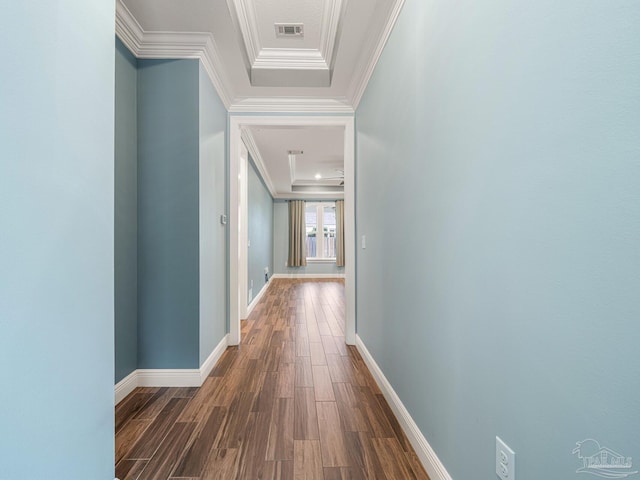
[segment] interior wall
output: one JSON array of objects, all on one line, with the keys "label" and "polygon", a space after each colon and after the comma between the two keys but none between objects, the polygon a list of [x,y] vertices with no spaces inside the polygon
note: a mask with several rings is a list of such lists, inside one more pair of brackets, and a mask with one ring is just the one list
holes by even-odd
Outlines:
[{"label": "interior wall", "polygon": [[256,168],[249,154],[248,171],[248,238],[249,242],[248,253],[248,295],[247,304],[251,303],[252,299],[267,285],[264,269],[268,267],[268,277],[270,278],[273,272],[273,246],[274,242],[273,227],[273,199]]},{"label": "interior wall", "polygon": [[115,254],[115,382],[118,382],[137,369],[137,152],[137,60],[116,37],[115,49]]},{"label": "interior wall", "polygon": [[357,111],[357,239],[366,234],[366,250],[359,247],[357,285],[358,333],[453,479],[495,478],[495,435],[499,435],[517,454],[516,478],[559,480],[576,477],[583,461],[571,453],[577,442],[588,438],[634,459],[640,454],[637,414],[640,404],[640,357],[636,351],[640,330],[640,198],[639,80],[640,76],[640,3],[628,0],[616,2],[582,1],[493,2],[407,0]]},{"label": "interior wall", "polygon": [[304,267],[290,267],[286,266],[288,259],[288,233],[289,229],[288,206],[288,201],[274,201],[273,210],[274,233],[273,250],[274,273],[279,274],[300,274],[307,275],[311,274],[320,275],[344,274],[344,267],[337,267],[335,262],[324,263],[309,263]]},{"label": "interior wall", "polygon": [[199,213],[200,120],[199,115],[199,60],[138,60],[138,368],[173,369],[199,367],[199,332],[200,328]]},{"label": "interior wall", "polygon": [[200,342],[199,365],[203,364],[226,334],[227,313],[226,309],[227,289],[226,266],[226,228],[220,222],[220,215],[225,212],[226,190],[225,185],[227,112],[212,84],[210,79],[203,66],[199,63],[199,164],[199,218],[200,284],[199,288],[200,302]]},{"label": "interior wall", "polygon": [[3,27],[0,31],[3,72],[0,90],[0,137],[2,148],[0,164],[0,376],[3,387],[0,414],[0,477],[13,480],[42,479],[105,479],[114,477],[113,419],[114,397],[114,60],[114,3],[66,0],[63,15],[59,2],[10,2],[2,5]]}]

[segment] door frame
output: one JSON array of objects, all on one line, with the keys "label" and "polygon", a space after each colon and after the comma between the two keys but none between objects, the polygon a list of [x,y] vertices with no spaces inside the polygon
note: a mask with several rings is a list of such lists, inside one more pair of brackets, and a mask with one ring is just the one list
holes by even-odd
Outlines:
[{"label": "door frame", "polygon": [[355,345],[356,335],[356,278],[355,251],[356,247],[355,228],[355,133],[353,116],[309,116],[237,115],[231,114],[229,120],[229,175],[228,179],[229,193],[229,345],[239,345],[241,338],[241,327],[242,313],[247,311],[241,305],[240,293],[242,289],[239,282],[247,275],[242,273],[248,254],[246,241],[244,245],[240,244],[238,207],[241,193],[238,180],[242,174],[240,157],[243,144],[242,137],[242,128],[254,126],[283,126],[287,127],[304,126],[336,126],[344,128],[344,192],[345,210],[344,214],[345,228],[345,298],[346,302],[345,321],[345,344]]}]

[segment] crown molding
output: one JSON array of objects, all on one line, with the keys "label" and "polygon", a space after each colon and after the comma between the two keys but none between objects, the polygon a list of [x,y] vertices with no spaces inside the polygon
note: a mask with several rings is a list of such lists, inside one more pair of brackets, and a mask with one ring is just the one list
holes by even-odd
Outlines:
[{"label": "crown molding", "polygon": [[170,32],[146,32],[133,16],[122,0],[116,0],[116,34],[127,47],[138,58],[154,59],[167,58],[189,58],[200,59],[220,98],[228,111],[232,103],[233,95],[227,87],[230,83],[226,77],[222,68],[222,62],[212,34],[197,32],[190,33]]},{"label": "crown molding", "polygon": [[144,31],[138,22],[133,16],[122,0],[116,0],[116,24],[115,26],[116,34],[129,50],[135,55],[139,48],[144,34]]},{"label": "crown molding", "polygon": [[229,113],[290,113],[294,114],[299,113],[315,113],[354,114],[354,109],[344,100],[340,100],[328,98],[298,97],[275,97],[249,97],[242,99],[236,99],[229,109]]},{"label": "crown molding", "polygon": [[248,3],[243,0],[228,0],[228,3],[233,5],[233,8],[230,8],[230,12],[236,15],[247,52],[246,52],[249,59],[249,63],[253,66],[261,51],[261,46],[259,42],[259,36],[256,19],[256,15],[253,3]]},{"label": "crown molding", "polygon": [[311,49],[293,49],[271,48],[266,48],[261,50],[257,58],[253,61],[252,68],[287,69],[328,69],[329,67],[325,59],[319,50]]},{"label": "crown molding", "polygon": [[343,0],[328,0],[325,4],[325,9],[323,13],[322,28],[320,38],[320,48],[322,56],[329,67],[332,63],[333,57],[335,51],[334,47],[337,41],[338,27],[340,23],[340,16],[343,5]]},{"label": "crown molding", "polygon": [[375,45],[375,48],[371,50],[369,56],[364,56],[364,61],[360,63],[354,74],[354,79],[350,87],[350,95],[349,93],[350,103],[355,112],[363,95],[379,59],[398,18],[404,4],[405,0],[396,0],[392,8],[384,28],[377,37],[372,38],[366,44]]},{"label": "crown molding", "polygon": [[[231,113],[323,113],[354,114],[404,4],[404,0],[396,0],[383,30],[367,43],[373,46],[357,67],[347,96],[339,99],[304,97],[236,97],[232,89],[233,84],[227,77],[222,60],[212,34],[204,32],[183,33],[177,32],[146,32],[121,0],[116,0],[116,35],[137,58],[192,58],[200,60],[226,109]],[[316,49],[301,54],[282,49],[266,49],[260,52],[260,67],[279,68],[290,68],[294,63],[300,67],[300,61],[306,60],[305,68],[327,69],[329,64]],[[325,13],[330,16],[329,22],[332,29],[337,27],[343,0],[328,1]],[[236,6],[243,3],[242,0],[227,0]],[[330,44],[324,38],[322,48],[329,48]],[[249,61],[256,62],[255,56]],[[251,48],[247,42],[247,48]]]},{"label": "crown molding", "polygon": [[264,162],[251,131],[246,128],[242,128],[241,137],[254,163],[266,185],[272,197],[275,197],[277,193],[275,187]]}]

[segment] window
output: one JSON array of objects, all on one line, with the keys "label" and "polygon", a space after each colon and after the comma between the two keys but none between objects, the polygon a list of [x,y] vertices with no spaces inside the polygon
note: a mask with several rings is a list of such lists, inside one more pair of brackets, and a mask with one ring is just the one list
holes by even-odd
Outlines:
[{"label": "window", "polygon": [[314,260],[326,260],[335,261],[336,253],[336,225],[335,202],[311,203],[307,202],[305,214],[306,220],[306,237],[307,259]]}]

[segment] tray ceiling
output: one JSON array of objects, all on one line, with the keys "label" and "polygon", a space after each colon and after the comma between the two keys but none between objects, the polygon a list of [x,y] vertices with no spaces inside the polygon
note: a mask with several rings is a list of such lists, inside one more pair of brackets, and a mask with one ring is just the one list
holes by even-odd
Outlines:
[{"label": "tray ceiling", "polygon": [[[116,0],[116,33],[138,58],[200,58],[227,108],[232,112],[252,111],[259,112],[354,112],[404,0],[191,0],[187,1],[163,0]],[[303,24],[303,36],[277,36],[277,24]]]}]

